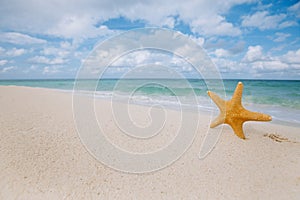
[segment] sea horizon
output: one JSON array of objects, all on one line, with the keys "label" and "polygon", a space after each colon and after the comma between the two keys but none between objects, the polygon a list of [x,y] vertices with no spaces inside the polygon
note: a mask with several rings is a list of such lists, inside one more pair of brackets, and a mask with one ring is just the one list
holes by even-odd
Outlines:
[{"label": "sea horizon", "polygon": [[[101,80],[121,80],[119,79],[128,80],[134,79],[137,80],[152,79],[156,80],[155,79],[161,80],[159,79],[176,80],[187,80],[185,79],[192,80],[237,80],[242,81],[246,80],[253,81],[294,81],[300,81],[300,79],[280,79],[260,78],[262,79],[256,78],[248,78],[250,79],[244,78],[231,78],[213,79],[194,78],[181,78],[183,79],[175,78],[149,78],[145,77],[129,78],[107,77],[109,78],[101,78]],[[10,81],[37,80],[98,80],[100,79],[92,78],[86,78],[82,79],[78,78],[55,78],[49,77],[47,78],[11,78],[7,79],[3,78],[0,78],[0,81]]]}]

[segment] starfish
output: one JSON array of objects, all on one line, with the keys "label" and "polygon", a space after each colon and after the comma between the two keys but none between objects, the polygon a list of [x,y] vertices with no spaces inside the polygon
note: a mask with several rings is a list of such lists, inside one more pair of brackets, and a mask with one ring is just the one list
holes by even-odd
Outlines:
[{"label": "starfish", "polygon": [[243,86],[242,82],[239,82],[236,88],[231,100],[226,101],[222,99],[216,94],[210,91],[207,92],[210,98],[213,100],[220,110],[220,113],[218,117],[211,123],[210,127],[213,128],[221,124],[227,124],[231,126],[234,132],[239,138],[244,139],[245,139],[245,136],[243,130],[243,123],[247,121],[271,121],[272,117],[269,115],[261,113],[255,112],[250,111],[244,108],[241,101],[242,99]]}]

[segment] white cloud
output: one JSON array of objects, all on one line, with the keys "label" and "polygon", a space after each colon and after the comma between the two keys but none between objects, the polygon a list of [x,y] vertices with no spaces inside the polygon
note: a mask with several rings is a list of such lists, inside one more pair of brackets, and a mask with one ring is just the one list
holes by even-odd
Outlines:
[{"label": "white cloud", "polygon": [[[227,40],[216,38],[211,38],[207,40],[206,40],[204,44],[204,48],[210,51],[211,50],[215,51],[212,53],[215,55],[217,49],[224,49],[222,50],[221,51],[227,51],[227,53],[225,54],[235,55],[240,53],[244,51],[246,42],[242,40]],[[220,50],[218,50],[220,54]]]},{"label": "white cloud", "polygon": [[[270,4],[265,5],[254,0],[239,0],[217,1],[198,0],[192,1],[170,0],[160,1],[145,1],[133,0],[129,1],[91,0],[76,0],[73,4],[66,0],[42,1],[38,3],[34,0],[21,1],[17,0],[2,0],[0,4],[0,30],[9,30],[13,32],[0,32],[0,42],[25,45],[38,44],[47,44],[47,41],[37,37],[42,34],[47,40],[53,42],[48,46],[44,45],[38,49],[34,49],[32,58],[28,59],[35,66],[41,66],[40,71],[45,74],[58,73],[63,70],[59,66],[71,60],[70,55],[79,60],[87,54],[95,40],[90,40],[78,51],[77,47],[85,40],[91,38],[105,38],[119,32],[111,29],[101,24],[109,19],[123,17],[133,21],[138,20],[146,23],[146,26],[162,26],[172,28],[180,23],[189,26],[194,34],[190,37],[200,45],[209,48],[220,66],[225,66],[221,70],[232,72],[249,72],[248,70],[298,69],[299,65],[298,58],[300,53],[296,51],[288,52],[282,56],[272,56],[270,52],[264,53],[262,46],[250,46],[244,55],[237,55],[244,51],[245,42],[229,41],[225,38],[223,44],[219,36],[240,36],[244,30],[251,31],[251,29],[243,29],[238,25],[239,19],[229,19],[231,9],[236,5],[256,3],[252,5],[259,7],[254,14],[242,17],[242,27],[255,27],[261,30],[279,29],[296,25],[297,21],[292,21],[292,17],[299,16],[299,2],[287,9],[290,13],[272,14],[276,7]],[[169,60],[163,57],[155,57],[140,53],[126,59],[124,63],[130,64],[145,63],[152,61],[157,63],[161,59]],[[295,37],[286,33],[276,33],[271,39],[276,42],[284,41],[287,37]],[[22,54],[22,50],[10,52],[10,56]],[[59,44],[60,40],[52,40],[52,36],[67,40]],[[6,55],[5,49],[0,47],[0,53]],[[169,62],[176,63],[180,66],[180,62],[175,59]],[[230,57],[235,56],[240,58],[240,62]],[[213,37],[217,42],[208,44]],[[164,42],[162,38],[155,43]],[[118,51],[118,45],[112,51]],[[28,48],[23,53],[30,52]],[[189,72],[189,67],[184,69]],[[249,45],[253,42],[249,40]],[[124,70],[120,67],[119,71]],[[37,51],[39,56],[35,54]]]},{"label": "white cloud", "polygon": [[6,64],[7,62],[8,64],[8,60],[0,60],[0,66],[2,66]]},{"label": "white cloud", "polygon": [[[267,11],[259,11],[251,15],[245,16],[243,17],[242,26],[247,27],[255,27],[260,29],[261,30],[273,29],[282,26],[281,22],[286,18],[286,15],[284,14],[270,15],[271,14]],[[285,24],[284,27],[291,25],[292,24]]]},{"label": "white cloud", "polygon": [[279,60],[271,60],[269,61],[263,61],[253,62],[252,64],[252,68],[257,70],[266,71],[278,71],[286,69],[289,67],[288,64],[284,63]]},{"label": "white cloud", "polygon": [[15,0],[11,0],[4,6],[0,6],[0,28],[4,28],[21,32],[37,33],[42,34],[49,34],[60,37],[73,38],[81,38],[94,37],[100,35],[105,35],[110,31],[102,27],[96,27],[96,25],[109,19],[123,16],[131,20],[141,20],[147,22],[149,25],[174,27],[175,21],[174,15],[178,19],[191,26],[192,30],[198,33],[217,35],[231,35],[233,36],[241,34],[239,28],[226,20],[225,16],[232,6],[254,2],[257,0],[234,0],[210,2],[205,0],[189,1],[174,0],[156,1],[150,1],[142,2],[138,0],[127,1],[93,0],[78,0],[72,3],[66,0],[41,1],[37,4],[35,0],[27,0],[26,2]]},{"label": "white cloud", "polygon": [[63,58],[67,57],[70,53],[70,51],[68,50],[62,49],[64,48],[48,47],[44,47],[42,51],[40,53],[47,56],[54,56],[58,57]]},{"label": "white cloud", "polygon": [[17,68],[14,66],[10,66],[8,67],[4,67],[4,68],[0,70],[0,73],[5,73],[9,71],[11,71]]},{"label": "white cloud", "polygon": [[[58,44],[52,46],[48,45],[42,48],[44,49],[40,50],[40,54],[47,57],[48,56],[56,57],[64,59],[74,55],[74,56],[78,58],[79,57],[83,57],[78,55],[82,52],[77,50],[78,46],[73,43],[71,43],[67,41],[63,41]],[[73,54],[77,54],[75,55]]]},{"label": "white cloud", "polygon": [[85,39],[89,38],[93,38],[101,36],[103,37],[105,36],[109,36],[114,34],[118,31],[109,30],[106,26],[102,25],[98,27],[95,26],[96,22],[97,24],[97,19],[91,16],[69,15],[71,16],[65,16],[56,24],[46,31],[49,34],[65,38],[75,39],[77,41],[75,42],[80,42]]},{"label": "white cloud", "polygon": [[300,1],[298,2],[292,6],[288,8],[288,12],[289,11],[293,13],[299,18],[300,18]]},{"label": "white cloud", "polygon": [[286,40],[287,38],[291,36],[291,34],[278,32],[276,33],[275,34],[276,38],[272,41],[277,42],[282,42]]},{"label": "white cloud", "polygon": [[38,67],[35,65],[31,65],[29,68],[29,70],[36,70]]},{"label": "white cloud", "polygon": [[224,17],[217,15],[216,16],[212,16],[205,18],[199,18],[192,21],[191,24],[192,31],[198,33],[206,35],[220,35],[233,36],[237,36],[241,34],[241,31],[238,27],[234,27],[232,23],[227,22]]},{"label": "white cloud", "polygon": [[271,3],[267,4],[263,4],[261,1],[258,1],[257,5],[258,4],[256,8],[258,10],[266,10],[272,7],[274,5]]},{"label": "white cloud", "polygon": [[[218,67],[221,72],[230,77],[233,74],[238,74],[240,78],[245,75],[245,72],[253,77],[266,76],[271,75],[276,73],[280,76],[284,74],[286,75],[292,73],[289,75],[294,75],[295,70],[300,70],[300,49],[294,51],[290,51],[283,55],[275,56],[271,55],[271,52],[264,53],[261,46],[257,45],[258,46],[249,46],[247,51],[244,56],[240,61],[235,61],[231,60],[224,56],[222,56],[211,58]],[[220,51],[222,55],[227,53]],[[246,78],[247,76],[243,77]]]},{"label": "white cloud", "polygon": [[167,17],[162,20],[160,25],[163,26],[167,26],[169,28],[174,28],[175,24],[175,19],[172,17]]},{"label": "white cloud", "polygon": [[27,60],[33,63],[46,64],[54,65],[59,64],[63,64],[67,61],[63,59],[58,57],[56,58],[51,59],[47,57],[43,56],[37,56],[33,57]]},{"label": "white cloud", "polygon": [[61,72],[61,70],[62,66],[56,65],[52,66],[46,66],[43,68],[43,72],[41,73],[49,75],[54,74]]},{"label": "white cloud", "polygon": [[26,51],[26,50],[22,48],[19,49],[14,47],[15,48],[9,49],[11,50],[6,51],[6,55],[8,56],[15,57],[22,55],[27,52]]},{"label": "white cloud", "polygon": [[31,65],[30,67],[22,68],[22,72],[26,74],[29,73],[36,72],[40,72],[39,67],[36,65]]},{"label": "white cloud", "polygon": [[61,43],[60,41],[60,48],[67,50],[70,50],[74,48],[71,43],[66,41],[62,41]]},{"label": "white cloud", "polygon": [[217,57],[227,57],[231,55],[231,53],[227,50],[220,48],[218,49],[216,49],[214,53]]},{"label": "white cloud", "polygon": [[299,49],[295,51],[288,51],[284,56],[283,54],[282,58],[286,63],[292,64],[296,64],[300,65],[300,49]]},{"label": "white cloud", "polygon": [[4,32],[0,33],[0,42],[16,44],[22,45],[35,44],[42,44],[46,43],[46,40],[41,39],[33,37],[30,36],[25,34],[14,32]]},{"label": "white cloud", "polygon": [[259,61],[263,59],[264,59],[262,50],[263,50],[261,46],[259,45],[255,46],[250,46],[249,45],[248,50],[246,54],[243,59],[244,62],[254,62]]},{"label": "white cloud", "polygon": [[229,58],[224,58],[220,57],[222,58],[212,58],[212,60],[216,65],[219,68],[220,72],[226,75],[235,74],[244,73],[246,69],[248,72],[252,69],[249,69],[248,65],[242,62],[240,62],[228,59]]},{"label": "white cloud", "polygon": [[195,37],[191,35],[192,36],[188,36],[199,45],[202,46],[204,45],[205,39],[202,37]]},{"label": "white cloud", "polygon": [[28,51],[27,50],[22,48],[17,48],[13,47],[13,48],[7,50],[1,47],[0,48],[0,54],[2,54],[2,56],[16,57],[24,54]]},{"label": "white cloud", "polygon": [[132,67],[147,64],[152,64],[157,63],[155,64],[164,63],[167,65],[170,62],[172,58],[170,55],[171,54],[166,54],[162,52],[155,52],[148,50],[142,50],[138,51],[131,52],[128,54],[124,55],[116,60],[112,65],[117,66],[127,66]]},{"label": "white cloud", "polygon": [[0,47],[0,54],[3,54],[5,50],[4,48]]},{"label": "white cloud", "polygon": [[287,27],[296,26],[297,24],[297,22],[293,21],[285,21],[281,23],[278,25],[279,30],[280,29],[287,28]]}]

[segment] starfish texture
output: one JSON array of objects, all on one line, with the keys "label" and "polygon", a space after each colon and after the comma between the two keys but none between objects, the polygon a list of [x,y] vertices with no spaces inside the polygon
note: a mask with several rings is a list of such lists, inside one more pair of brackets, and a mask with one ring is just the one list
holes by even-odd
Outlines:
[{"label": "starfish texture", "polygon": [[213,128],[221,124],[227,124],[231,126],[235,134],[242,139],[246,139],[243,130],[243,123],[247,121],[271,121],[272,117],[269,115],[261,113],[249,111],[244,108],[241,101],[242,99],[243,86],[242,82],[239,82],[236,88],[231,100],[226,101],[222,99],[216,94],[210,91],[208,91],[208,93],[209,97],[213,100],[220,110],[220,113],[218,117],[211,123],[210,127]]}]

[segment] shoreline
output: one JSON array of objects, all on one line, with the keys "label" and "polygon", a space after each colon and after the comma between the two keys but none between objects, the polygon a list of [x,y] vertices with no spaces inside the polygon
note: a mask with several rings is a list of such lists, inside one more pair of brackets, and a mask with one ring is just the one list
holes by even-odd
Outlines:
[{"label": "shoreline", "polygon": [[[203,161],[198,158],[200,148],[205,136],[210,119],[203,113],[199,115],[200,123],[197,129],[195,138],[191,146],[178,160],[168,167],[154,172],[143,174],[133,174],[120,172],[112,169],[98,161],[86,150],[77,133],[72,111],[72,94],[55,91],[50,89],[12,86],[0,86],[0,103],[1,107],[0,124],[0,171],[0,199],[63,199],[100,199],[189,199],[300,199],[300,141],[299,128],[266,122],[249,122],[244,125],[246,140],[242,140],[235,136],[230,127],[225,126],[217,144],[213,150]],[[108,138],[113,140],[118,146],[129,151],[138,152],[154,150],[167,144],[170,138],[174,137],[179,124],[178,112],[173,110],[166,110],[168,118],[161,135],[156,136],[149,140],[143,140],[137,145],[121,132],[113,121],[113,117],[107,101],[96,99],[96,116],[100,119]],[[133,110],[135,118],[142,125],[147,124],[148,107],[136,105],[129,105]],[[209,130],[218,131],[221,127]]]},{"label": "shoreline", "polygon": [[[278,116],[271,115],[273,114],[269,112],[268,112],[270,108],[274,106],[275,105],[269,105],[250,103],[245,103],[243,104],[245,108],[256,112],[260,112],[268,114],[272,116],[272,120],[271,123],[288,126],[291,126],[300,128],[300,121],[291,121],[295,119],[296,118],[278,118]],[[101,96],[101,93],[105,93],[108,91],[96,91],[96,95],[93,91],[86,90],[82,90],[84,91],[79,91],[85,96],[89,96],[98,99],[106,101],[110,101],[111,97],[112,96],[107,95]],[[53,88],[38,87],[32,86],[27,86],[5,85],[0,85],[0,87],[13,87],[30,88],[43,89],[55,91],[65,93],[73,93],[73,90]],[[212,103],[211,106],[213,107],[207,107],[207,105],[204,106],[200,105],[198,106],[198,112],[200,113],[210,114],[213,112],[218,112],[218,108]],[[135,101],[137,102],[132,102],[129,104],[144,106],[149,107],[156,103],[154,102]],[[167,109],[179,111],[178,105],[173,104],[171,105],[165,104],[167,103],[157,102],[162,104]],[[287,113],[283,113],[283,114],[290,113],[289,111],[295,111],[291,108],[286,108],[279,106],[275,106],[275,108]],[[192,111],[196,108],[191,105],[182,106],[184,111],[193,112],[197,112],[197,111]],[[126,102],[123,100],[128,98],[125,94],[123,99],[113,99],[118,102],[122,103]],[[268,109],[264,110],[265,107],[269,107]],[[254,108],[259,107],[259,110]],[[278,110],[275,112],[279,112]],[[207,99],[209,100],[208,96]]]}]

